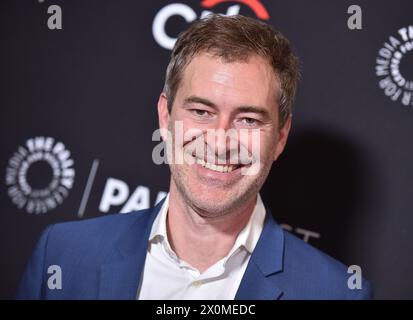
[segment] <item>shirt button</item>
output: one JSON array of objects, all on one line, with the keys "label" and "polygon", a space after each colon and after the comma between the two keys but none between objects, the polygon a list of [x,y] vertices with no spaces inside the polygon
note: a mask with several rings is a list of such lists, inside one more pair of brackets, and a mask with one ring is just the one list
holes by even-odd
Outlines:
[{"label": "shirt button", "polygon": [[194,281],[192,284],[193,287],[198,288],[202,286],[203,282],[201,281]]}]

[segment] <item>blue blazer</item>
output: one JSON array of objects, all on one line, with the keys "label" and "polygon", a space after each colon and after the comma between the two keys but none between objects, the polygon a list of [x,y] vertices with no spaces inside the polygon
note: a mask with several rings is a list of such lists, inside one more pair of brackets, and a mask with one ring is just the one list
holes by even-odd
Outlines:
[{"label": "blue blazer", "polygon": [[[155,218],[159,213],[163,200],[158,205],[152,208],[126,214],[112,215],[81,221],[63,223],[50,226],[44,231],[29,262],[18,289],[17,299],[136,299],[141,276],[144,266],[150,231]],[[347,283],[350,275],[344,265],[316,249],[282,229],[274,220],[267,207],[267,212],[263,230],[240,284],[235,298],[244,300],[255,299],[368,299],[373,296],[369,282],[363,279],[361,289],[349,289]],[[48,286],[48,280],[54,273],[49,274],[48,270],[51,265],[59,265],[61,272],[61,289]]]}]

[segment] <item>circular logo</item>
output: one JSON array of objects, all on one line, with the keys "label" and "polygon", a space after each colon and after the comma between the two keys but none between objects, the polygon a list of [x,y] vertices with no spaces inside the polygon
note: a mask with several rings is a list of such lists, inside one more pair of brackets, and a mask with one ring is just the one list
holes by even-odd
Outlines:
[{"label": "circular logo", "polygon": [[[390,36],[389,38],[380,49],[376,61],[376,75],[380,78],[379,85],[386,95],[393,101],[400,101],[403,105],[408,106],[413,105],[413,80],[408,79],[407,70],[408,64],[403,64],[403,60],[408,55],[413,55],[413,30],[413,26],[408,26],[398,30],[397,34]],[[412,58],[411,56],[407,58]]]},{"label": "circular logo", "polygon": [[63,202],[74,183],[75,171],[73,168],[74,161],[70,157],[71,155],[62,142],[55,142],[55,139],[51,137],[37,137],[27,140],[25,146],[19,146],[17,151],[13,155],[9,161],[6,171],[6,184],[8,187],[8,194],[15,205],[20,209],[24,208],[26,212],[38,214],[47,212],[53,209]]}]

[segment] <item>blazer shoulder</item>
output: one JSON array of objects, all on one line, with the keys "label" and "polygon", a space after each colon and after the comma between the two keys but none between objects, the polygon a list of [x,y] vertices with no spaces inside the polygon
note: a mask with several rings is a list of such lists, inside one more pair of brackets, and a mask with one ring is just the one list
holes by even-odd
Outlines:
[{"label": "blazer shoulder", "polygon": [[112,234],[107,236],[114,236],[114,232],[121,231],[140,221],[144,222],[153,212],[153,208],[149,209],[140,210],[122,214],[118,213],[105,215],[100,217],[89,218],[83,220],[63,222],[55,224],[51,226],[54,235],[59,234],[66,234],[74,232],[78,235],[85,234],[85,237],[95,233],[108,233],[111,229]]},{"label": "blazer shoulder", "polygon": [[110,259],[114,252],[113,250],[119,240],[127,234],[132,234],[138,237],[143,236],[144,232],[139,232],[148,229],[153,216],[157,213],[153,208],[122,214],[112,214],[101,217],[86,219],[87,220],[65,222],[52,225],[48,227],[47,246],[47,257],[56,260],[80,259],[84,264],[91,264],[102,263]]},{"label": "blazer shoulder", "polygon": [[[157,212],[157,207],[149,209],[123,214],[114,214],[101,217],[78,221],[59,223],[46,228],[39,240],[23,275],[16,297],[20,299],[45,299],[82,297],[90,299],[97,296],[98,285],[101,267],[106,264],[119,261],[124,257],[122,249],[135,250],[137,244],[145,245],[145,237]],[[62,277],[61,281],[65,283],[65,290],[47,290],[46,282],[49,275],[49,270],[51,266],[60,268]]]},{"label": "blazer shoulder", "polygon": [[348,285],[351,276],[354,274],[348,271],[348,267],[339,261],[284,230],[284,273],[287,278],[293,277],[295,290],[302,293],[302,298],[339,299],[368,299],[372,298],[372,293],[371,284],[361,276],[361,289],[355,289]]}]

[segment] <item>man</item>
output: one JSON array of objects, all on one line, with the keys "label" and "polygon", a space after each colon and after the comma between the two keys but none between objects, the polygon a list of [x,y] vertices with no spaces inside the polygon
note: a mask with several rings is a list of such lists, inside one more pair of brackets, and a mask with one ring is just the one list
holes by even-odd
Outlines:
[{"label": "man", "polygon": [[[284,150],[291,125],[291,110],[298,78],[298,62],[287,39],[279,32],[262,22],[241,16],[223,17],[215,14],[196,22],[180,36],[174,48],[167,70],[165,85],[158,102],[159,124],[167,146],[171,175],[169,195],[154,208],[124,215],[114,215],[78,222],[64,223],[49,227],[41,237],[19,288],[18,297],[34,299],[312,299],[365,299],[371,296],[370,284],[363,280],[361,288],[352,290],[347,286],[349,275],[345,266],[284,231],[277,224],[259,196],[259,192],[274,162]],[[61,289],[50,288],[50,276],[47,272],[51,265],[61,269]],[[177,132],[180,128],[186,137],[180,144]],[[186,161],[177,161],[180,154]]]}]

